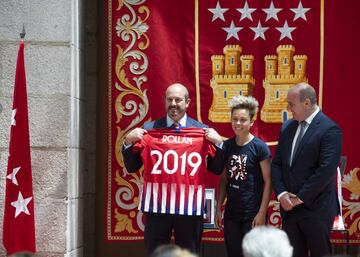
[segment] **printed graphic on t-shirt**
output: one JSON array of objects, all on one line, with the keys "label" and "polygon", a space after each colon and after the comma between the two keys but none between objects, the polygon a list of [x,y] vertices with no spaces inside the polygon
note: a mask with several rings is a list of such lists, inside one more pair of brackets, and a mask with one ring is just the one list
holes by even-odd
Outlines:
[{"label": "printed graphic on t-shirt", "polygon": [[230,174],[230,178],[232,178],[236,180],[246,180],[247,178],[246,163],[248,156],[244,154],[240,154],[242,155],[233,155],[229,158],[228,165],[228,171]]}]

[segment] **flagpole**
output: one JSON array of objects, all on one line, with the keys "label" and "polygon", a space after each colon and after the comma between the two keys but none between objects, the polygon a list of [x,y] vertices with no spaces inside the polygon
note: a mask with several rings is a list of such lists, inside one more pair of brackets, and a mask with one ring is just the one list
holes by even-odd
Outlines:
[{"label": "flagpole", "polygon": [[22,30],[20,33],[20,36],[21,40],[24,40],[26,34],[25,30],[25,26],[23,23]]}]

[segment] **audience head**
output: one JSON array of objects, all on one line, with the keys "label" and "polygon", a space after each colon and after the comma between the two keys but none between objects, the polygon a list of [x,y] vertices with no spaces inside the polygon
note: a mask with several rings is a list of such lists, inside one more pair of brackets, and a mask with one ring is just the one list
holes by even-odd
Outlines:
[{"label": "audience head", "polygon": [[283,231],[277,228],[270,226],[259,226],[254,228],[245,235],[242,245],[243,251],[245,257],[291,257],[293,252],[293,248],[290,244],[287,234]]},{"label": "audience head", "polygon": [[161,245],[157,247],[151,255],[150,257],[197,257],[196,255],[192,253],[187,250],[180,247],[174,244],[167,244],[165,245]]}]

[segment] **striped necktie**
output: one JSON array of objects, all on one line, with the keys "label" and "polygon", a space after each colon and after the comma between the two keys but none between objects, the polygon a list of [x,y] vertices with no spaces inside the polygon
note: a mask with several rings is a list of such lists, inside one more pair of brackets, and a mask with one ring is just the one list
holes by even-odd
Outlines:
[{"label": "striped necktie", "polygon": [[180,128],[180,124],[177,122],[175,122],[169,127],[175,129],[179,129]]}]

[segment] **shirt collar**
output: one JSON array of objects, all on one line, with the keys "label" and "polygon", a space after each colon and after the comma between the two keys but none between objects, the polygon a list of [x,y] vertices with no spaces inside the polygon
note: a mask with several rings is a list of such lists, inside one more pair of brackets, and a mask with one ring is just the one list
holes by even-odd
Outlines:
[{"label": "shirt collar", "polygon": [[[179,120],[179,123],[181,127],[186,127],[186,125],[187,117],[186,112],[183,117]],[[167,115],[166,119],[167,125],[167,127],[171,127],[172,125],[175,121],[173,120]]]},{"label": "shirt collar", "polygon": [[317,105],[316,108],[314,112],[307,118],[305,120],[308,125],[311,124],[311,123],[315,116],[319,113],[320,109]]}]

